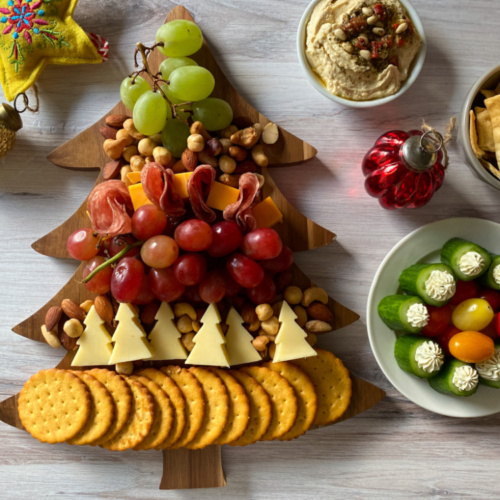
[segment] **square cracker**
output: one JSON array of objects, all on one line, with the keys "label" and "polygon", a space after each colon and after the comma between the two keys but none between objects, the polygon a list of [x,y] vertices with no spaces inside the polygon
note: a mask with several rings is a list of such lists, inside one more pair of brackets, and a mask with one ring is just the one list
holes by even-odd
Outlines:
[{"label": "square cracker", "polygon": [[491,121],[488,110],[485,108],[475,107],[476,120],[476,124],[478,141],[478,146],[484,151],[495,152],[495,146],[493,136],[492,126]]},{"label": "square cracker", "polygon": [[485,153],[478,145],[478,137],[476,125],[476,117],[474,111],[470,109],[469,114],[469,131],[470,143],[474,153],[477,158],[479,159],[484,157]]},{"label": "square cracker", "polygon": [[491,122],[492,127],[492,131],[495,148],[495,153],[498,165],[500,165],[500,94],[485,100],[485,104],[488,111]]}]

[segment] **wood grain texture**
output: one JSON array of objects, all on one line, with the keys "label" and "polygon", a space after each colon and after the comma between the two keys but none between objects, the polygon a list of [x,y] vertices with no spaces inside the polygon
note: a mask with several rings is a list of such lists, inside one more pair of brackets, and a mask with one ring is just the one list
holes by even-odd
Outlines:
[{"label": "wood grain texture", "polygon": [[[391,104],[367,110],[345,109],[324,98],[311,87],[302,72],[296,53],[297,23],[310,0],[260,0],[182,0],[202,27],[212,52],[241,95],[264,115],[317,148],[318,156],[302,165],[270,170],[280,190],[293,205],[311,219],[338,235],[331,245],[295,255],[300,268],[346,307],[361,314],[361,319],[335,334],[319,338],[320,347],[331,349],[358,376],[384,389],[388,396],[370,410],[337,425],[319,429],[289,443],[262,443],[240,449],[224,449],[223,465],[228,483],[225,488],[172,492],[157,490],[163,467],[156,451],[118,455],[91,447],[47,446],[34,440],[24,432],[0,422],[0,499],[53,498],[60,500],[152,499],[213,500],[310,500],[394,500],[497,499],[500,462],[497,439],[500,415],[462,421],[433,414],[409,402],[388,382],[375,361],[367,338],[365,308],[370,284],[382,259],[399,240],[421,225],[453,216],[480,217],[500,222],[498,193],[471,175],[454,140],[449,146],[450,164],[443,186],[427,206],[415,211],[385,211],[364,190],[360,162],[377,137],[387,130],[416,128],[423,119],[443,131],[450,116],[457,116],[470,86],[490,67],[498,63],[499,4],[492,0],[411,0],[425,27],[429,51],[422,73],[409,91]],[[58,169],[45,159],[52,150],[77,135],[117,103],[120,80],[133,69],[132,56],[136,41],[151,42],[173,1],[79,0],[74,17],[84,29],[105,36],[110,42],[110,58],[103,66],[48,66],[39,81],[40,114],[23,113],[24,126],[17,135],[16,145],[0,165],[0,401],[18,392],[32,373],[60,362],[61,352],[11,333],[10,329],[38,309],[70,279],[78,265],[72,261],[46,258],[30,249],[31,243],[56,227],[79,207],[95,183],[96,172]]]}]

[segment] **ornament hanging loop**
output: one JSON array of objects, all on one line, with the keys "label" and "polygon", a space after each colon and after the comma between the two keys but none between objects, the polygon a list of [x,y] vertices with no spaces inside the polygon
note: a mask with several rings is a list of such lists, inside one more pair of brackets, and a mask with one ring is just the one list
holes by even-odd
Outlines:
[{"label": "ornament hanging loop", "polygon": [[[35,98],[35,103],[34,107],[30,107],[29,102],[29,98],[26,93],[23,92],[18,94],[14,100],[14,108],[18,113],[22,113],[26,111],[34,112],[35,113],[39,111],[39,103],[38,90],[36,84],[34,84],[33,87]],[[24,107],[20,108],[18,106],[18,99],[22,97]]]}]

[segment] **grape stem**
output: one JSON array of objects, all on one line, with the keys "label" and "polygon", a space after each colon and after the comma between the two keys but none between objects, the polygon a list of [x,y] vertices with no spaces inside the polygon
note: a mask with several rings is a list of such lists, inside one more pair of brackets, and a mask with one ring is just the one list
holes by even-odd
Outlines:
[{"label": "grape stem", "polygon": [[85,284],[91,280],[94,277],[101,271],[112,264],[117,261],[121,258],[131,249],[135,247],[141,246],[144,242],[142,241],[139,241],[126,245],[124,249],[123,249],[115,255],[107,260],[96,268],[88,275],[82,279],[81,283]]},{"label": "grape stem", "polygon": [[153,90],[157,90],[166,101],[172,110],[172,113],[175,118],[183,122],[188,124],[187,120],[185,120],[179,117],[177,111],[177,107],[181,111],[192,114],[192,110],[182,108],[181,106],[192,105],[194,102],[186,102],[177,104],[173,104],[169,99],[159,84],[162,83],[169,84],[169,82],[164,80],[160,77],[161,73],[153,74],[148,63],[148,58],[151,52],[158,46],[164,46],[163,42],[157,43],[150,47],[146,46],[140,42],[138,42],[134,54],[134,59],[135,67],[138,68],[139,64],[137,61],[137,57],[139,53],[141,54],[143,65],[142,69],[134,72],[129,75],[131,78],[133,74],[133,81],[142,73],[146,73],[151,79],[153,83]]}]

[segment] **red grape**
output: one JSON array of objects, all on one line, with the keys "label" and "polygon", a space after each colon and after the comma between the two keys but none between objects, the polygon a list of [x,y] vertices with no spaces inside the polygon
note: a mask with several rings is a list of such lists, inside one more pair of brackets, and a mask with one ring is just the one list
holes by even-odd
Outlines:
[{"label": "red grape", "polygon": [[134,301],[141,290],[144,274],[144,265],[137,259],[133,257],[126,257],[121,259],[115,268],[112,275],[110,288],[113,296],[118,302],[130,302]]},{"label": "red grape", "polygon": [[186,286],[190,286],[198,284],[203,278],[207,270],[207,263],[205,257],[198,253],[186,253],[177,259],[177,260],[174,264],[174,275],[180,283]]},{"label": "red grape", "polygon": [[226,282],[226,296],[231,297],[235,297],[240,291],[242,287],[234,280],[227,270],[228,269],[224,269],[224,275]]},{"label": "red grape", "polygon": [[203,302],[199,294],[199,287],[200,286],[196,285],[194,286],[190,286],[185,288],[184,297],[185,300],[192,304],[199,303]]},{"label": "red grape", "polygon": [[277,232],[270,228],[260,228],[249,232],[244,237],[241,247],[243,254],[255,260],[270,259],[277,257],[282,252],[282,242]]},{"label": "red grape", "polygon": [[[115,255],[121,251],[125,248],[127,244],[131,244],[136,242],[137,240],[131,236],[117,236],[112,238],[109,242],[108,249],[109,254],[111,257]],[[139,248],[135,247],[129,250],[123,257],[133,257],[139,254]]]},{"label": "red grape", "polygon": [[283,246],[281,251],[279,255],[271,259],[263,260],[259,261],[259,263],[265,271],[271,274],[281,273],[281,272],[285,271],[291,267],[293,263],[293,253],[289,246]]},{"label": "red grape", "polygon": [[239,248],[243,240],[243,236],[237,224],[233,221],[222,221],[210,226],[213,234],[213,239],[211,245],[208,247],[207,252],[211,257],[220,257],[228,255]]},{"label": "red grape", "polygon": [[93,232],[92,228],[83,228],[74,232],[68,237],[67,244],[67,250],[71,257],[81,261],[88,260],[95,256],[99,251],[99,243],[100,237]]},{"label": "red grape", "polygon": [[215,269],[207,273],[199,285],[198,290],[202,300],[207,303],[216,303],[224,298],[226,291],[226,283],[222,269]]},{"label": "red grape", "polygon": [[247,295],[252,302],[257,305],[265,303],[269,303],[273,301],[276,295],[276,286],[272,277],[266,274],[265,273],[264,278],[260,284],[256,287],[247,289]]},{"label": "red grape", "polygon": [[[98,294],[106,294],[110,289],[111,278],[113,271],[112,266],[107,266],[99,272],[89,281],[85,283],[86,288],[92,292]],[[91,272],[107,260],[101,256],[96,256],[86,262],[82,274],[83,278],[87,277]]]},{"label": "red grape", "polygon": [[172,267],[161,269],[151,269],[150,271],[152,286],[152,290],[156,298],[164,302],[170,302],[176,300],[184,293],[185,287],[177,281],[174,275]]},{"label": "red grape", "polygon": [[206,250],[212,242],[213,237],[212,230],[209,224],[199,219],[190,219],[183,222],[175,229],[174,236],[176,241],[181,249],[191,252],[196,252]]},{"label": "red grape", "polygon": [[234,280],[240,285],[245,288],[252,288],[260,284],[264,277],[264,272],[261,266],[256,262],[248,257],[238,253],[233,253],[228,259],[226,263],[227,269]]},{"label": "red grape", "polygon": [[149,273],[144,275],[142,282],[141,289],[136,297],[133,301],[134,304],[142,305],[146,305],[150,303],[155,300],[155,296],[152,290],[152,281]]},{"label": "red grape", "polygon": [[143,261],[148,266],[159,269],[165,268],[170,266],[177,260],[179,253],[179,247],[173,238],[165,235],[158,235],[148,239],[142,246],[140,254]]},{"label": "red grape", "polygon": [[134,213],[131,220],[133,236],[139,240],[146,240],[152,237],[163,233],[167,225],[167,215],[159,208],[152,204],[146,204],[138,208]]}]

